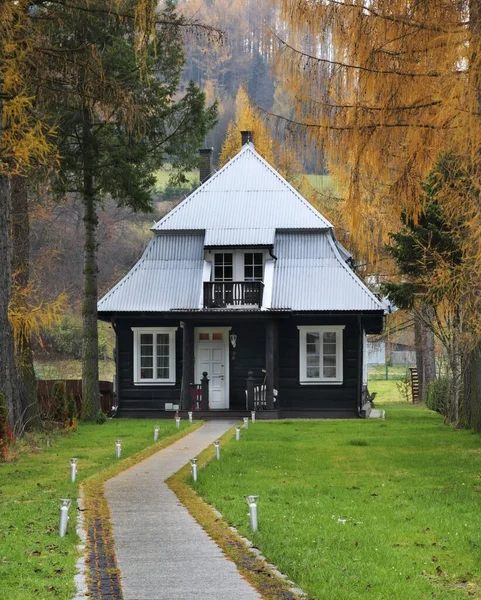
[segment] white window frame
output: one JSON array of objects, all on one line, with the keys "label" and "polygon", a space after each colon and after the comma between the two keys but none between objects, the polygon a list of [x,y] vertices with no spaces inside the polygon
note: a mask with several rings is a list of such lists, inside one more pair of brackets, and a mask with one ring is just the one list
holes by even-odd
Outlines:
[{"label": "white window frame", "polygon": [[[341,385],[343,382],[343,335],[344,325],[328,326],[319,326],[313,325],[311,326],[298,326],[299,334],[299,376],[301,385]],[[331,332],[336,334],[336,378],[327,378],[323,377],[315,378],[307,378],[306,343],[306,334],[311,333],[320,333]],[[320,351],[320,372],[322,372],[323,344],[321,344]]]},{"label": "white window frame", "polygon": [[[176,332],[179,327],[132,327],[133,337],[133,380],[135,385],[175,385],[176,381]],[[160,379],[155,377],[150,379],[140,378],[140,336],[143,334],[169,334],[169,378]],[[156,343],[154,342],[153,372],[156,373]]]}]

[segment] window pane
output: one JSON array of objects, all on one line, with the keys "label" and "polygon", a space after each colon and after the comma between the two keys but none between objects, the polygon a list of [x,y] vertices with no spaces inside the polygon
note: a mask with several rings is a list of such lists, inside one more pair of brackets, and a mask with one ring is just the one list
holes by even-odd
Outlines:
[{"label": "window pane", "polygon": [[328,344],[324,343],[323,348],[324,355],[336,355],[336,345],[334,344]]},{"label": "window pane", "polygon": [[223,279],[227,281],[232,281],[233,279],[233,269],[232,265],[225,265],[224,270],[224,275]]},{"label": "window pane", "polygon": [[140,344],[143,345],[152,345],[153,343],[153,334],[141,334],[140,337]]},{"label": "window pane", "polygon": [[141,368],[148,368],[153,367],[153,357],[141,357]]},{"label": "window pane", "polygon": [[145,368],[141,368],[140,377],[142,379],[152,379],[153,377],[153,369],[151,368],[149,369]]},{"label": "window pane", "polygon": [[336,367],[324,367],[323,370],[323,377],[326,378],[336,378]]},{"label": "window pane", "polygon": [[319,374],[320,372],[319,367],[307,367],[306,372],[307,378],[319,378]]},{"label": "window pane", "polygon": [[306,363],[308,367],[315,366],[319,366],[319,356],[317,355],[307,355],[306,359],[307,359]]},{"label": "window pane", "polygon": [[263,264],[263,254],[261,253],[256,253],[252,256],[254,256],[254,264],[262,266]]},{"label": "window pane", "polygon": [[254,261],[254,254],[252,253],[245,253],[244,258],[245,256],[245,265],[253,265]]},{"label": "window pane", "polygon": [[334,356],[328,356],[324,355],[323,360],[323,365],[327,367],[335,367],[336,365],[336,357]]},{"label": "window pane", "polygon": [[263,267],[261,266],[254,266],[254,279],[258,280],[262,280],[263,276]]},{"label": "window pane", "polygon": [[158,368],[157,371],[157,379],[168,379],[169,377],[169,369],[167,368]]},{"label": "window pane", "polygon": [[336,343],[336,332],[324,332],[324,342],[327,343]]},{"label": "window pane", "polygon": [[254,275],[254,271],[253,266],[249,265],[245,265],[244,274],[244,279],[247,281],[252,280]]},{"label": "window pane", "polygon": [[219,341],[221,341],[223,338],[223,334],[221,332],[217,332],[212,334],[212,340]]},{"label": "window pane", "polygon": [[199,340],[204,341],[209,340],[210,338],[209,333],[199,333]]},{"label": "window pane", "polygon": [[308,344],[313,343],[319,344],[319,333],[317,332],[307,332],[306,335],[306,341]]}]

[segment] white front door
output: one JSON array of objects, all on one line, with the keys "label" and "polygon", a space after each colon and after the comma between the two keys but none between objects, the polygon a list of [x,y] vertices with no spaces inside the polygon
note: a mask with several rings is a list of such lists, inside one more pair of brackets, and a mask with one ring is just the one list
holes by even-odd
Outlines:
[{"label": "white front door", "polygon": [[196,342],[195,349],[195,365],[196,383],[200,383],[203,372],[207,372],[209,381],[209,403],[210,409],[225,409],[229,407],[228,391],[229,387],[229,363],[228,328],[195,328],[195,335]]}]

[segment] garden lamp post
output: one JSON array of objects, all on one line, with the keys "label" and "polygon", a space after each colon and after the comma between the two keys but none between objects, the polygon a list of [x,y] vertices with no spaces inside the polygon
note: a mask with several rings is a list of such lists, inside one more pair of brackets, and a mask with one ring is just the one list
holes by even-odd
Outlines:
[{"label": "garden lamp post", "polygon": [[258,530],[258,521],[257,504],[257,500],[259,496],[255,495],[250,495],[245,497],[249,507],[250,525],[252,531],[254,532]]},{"label": "garden lamp post", "polygon": [[59,536],[64,537],[66,533],[67,529],[68,519],[68,513],[72,500],[70,499],[60,498],[60,509],[59,532]]},{"label": "garden lamp post", "polygon": [[244,424],[244,428],[247,429],[248,429],[248,424],[249,420],[248,417],[244,417],[243,420]]},{"label": "garden lamp post", "polygon": [[240,439],[240,428],[241,430],[240,426],[237,426],[236,429],[236,441],[239,441]]},{"label": "garden lamp post", "polygon": [[197,460],[199,460],[194,458],[190,460],[192,472],[192,477],[195,482],[197,481]]},{"label": "garden lamp post", "polygon": [[159,426],[155,426],[154,429],[154,442],[157,442],[158,440],[159,430]]},{"label": "garden lamp post", "polygon": [[180,417],[176,417],[175,419],[176,423],[176,428],[179,429],[180,429],[180,421],[181,421]]},{"label": "garden lamp post", "polygon": [[70,473],[70,479],[72,483],[76,481],[77,465],[78,459],[76,458],[71,458],[70,461],[70,468],[71,466]]},{"label": "garden lamp post", "polygon": [[255,411],[251,411],[251,417],[252,423],[255,423],[256,419],[256,413]]},{"label": "garden lamp post", "polygon": [[193,420],[193,413],[192,411],[188,411],[188,415],[189,421],[191,424]]},{"label": "garden lamp post", "polygon": [[121,440],[117,440],[116,443],[116,457],[119,459],[121,456],[121,448],[122,442]]},{"label": "garden lamp post", "polygon": [[220,440],[216,440],[214,443],[216,458],[218,460],[220,460]]}]

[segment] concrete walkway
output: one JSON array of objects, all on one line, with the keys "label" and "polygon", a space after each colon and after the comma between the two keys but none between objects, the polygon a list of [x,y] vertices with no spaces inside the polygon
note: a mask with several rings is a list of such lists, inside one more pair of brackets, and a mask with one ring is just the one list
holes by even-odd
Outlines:
[{"label": "concrete walkway", "polygon": [[117,561],[120,569],[124,600],[258,600],[262,597],[239,574],[233,562],[227,559],[221,550],[188,512],[165,483],[166,479],[233,426],[234,421],[212,421],[142,462],[108,481],[104,488],[111,513]]}]

